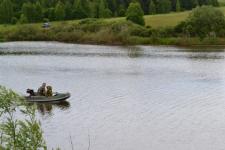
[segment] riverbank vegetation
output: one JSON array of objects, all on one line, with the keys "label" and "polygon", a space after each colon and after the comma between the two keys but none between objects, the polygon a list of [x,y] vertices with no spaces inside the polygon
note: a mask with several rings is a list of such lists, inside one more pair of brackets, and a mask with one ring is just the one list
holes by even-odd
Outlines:
[{"label": "riverbank vegetation", "polygon": [[[225,8],[218,9],[211,6],[202,6],[204,7],[199,7],[190,12],[185,12],[187,17],[175,25],[167,26],[158,28],[149,26],[145,16],[145,27],[143,24],[139,25],[129,18],[97,19],[92,18],[74,21],[54,22],[51,27],[46,29],[41,27],[41,24],[27,24],[0,26],[0,39],[3,41],[55,41],[77,43],[98,44],[121,45],[151,44],[174,45],[183,45],[187,46],[192,45],[224,45],[225,39],[225,33],[224,16],[221,10]],[[143,18],[142,13],[141,12],[139,18]],[[178,15],[184,15],[183,12]],[[165,14],[169,16],[174,14]],[[158,15],[159,17],[163,17],[163,15]],[[131,12],[136,10],[136,8],[131,11]]]},{"label": "riverbank vegetation", "polygon": [[198,7],[191,11],[180,12],[174,13],[143,16],[145,14],[139,2],[131,2],[126,12],[126,17],[111,18],[107,19],[102,18],[91,18],[69,21],[63,21],[51,22],[51,26],[47,28],[42,28],[42,23],[9,25],[0,25],[0,41],[53,41],[77,43],[92,44],[124,45],[148,44],[177,45],[183,45],[187,46],[192,45],[224,45],[225,29],[224,17],[225,7],[221,7],[217,8],[212,6],[204,6]]},{"label": "riverbank vegetation", "polygon": [[31,106],[28,106],[24,99],[11,90],[9,90],[4,87],[0,86],[0,121],[1,119],[0,126],[0,149],[11,150],[22,150],[27,149],[32,150],[43,149],[47,149],[40,126],[40,124],[37,120],[35,116],[35,107]]}]

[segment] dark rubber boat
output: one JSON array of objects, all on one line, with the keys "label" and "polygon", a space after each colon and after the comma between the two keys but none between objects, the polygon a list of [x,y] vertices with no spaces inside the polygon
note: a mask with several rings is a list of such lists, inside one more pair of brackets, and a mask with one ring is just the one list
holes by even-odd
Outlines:
[{"label": "dark rubber boat", "polygon": [[70,98],[70,93],[55,93],[57,94],[53,94],[55,95],[50,97],[42,96],[26,96],[25,99],[30,102],[57,102],[64,101],[69,98]]}]

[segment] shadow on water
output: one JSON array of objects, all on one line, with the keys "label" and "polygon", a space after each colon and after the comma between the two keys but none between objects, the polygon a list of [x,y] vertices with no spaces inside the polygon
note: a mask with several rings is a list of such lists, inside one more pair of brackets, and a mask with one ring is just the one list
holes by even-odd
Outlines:
[{"label": "shadow on water", "polygon": [[67,101],[62,101],[64,102],[52,103],[36,103],[37,108],[39,113],[43,115],[49,114],[53,113],[52,112],[55,108],[59,108],[61,110],[66,110],[70,108],[70,103]]}]

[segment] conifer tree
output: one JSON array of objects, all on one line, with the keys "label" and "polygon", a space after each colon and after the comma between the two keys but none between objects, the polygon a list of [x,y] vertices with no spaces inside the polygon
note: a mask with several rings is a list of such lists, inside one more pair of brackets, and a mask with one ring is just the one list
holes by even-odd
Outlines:
[{"label": "conifer tree", "polygon": [[181,10],[180,4],[180,0],[176,0],[176,12],[180,12]]},{"label": "conifer tree", "polygon": [[158,0],[157,7],[157,13],[167,13],[171,11],[171,4],[170,0]]},{"label": "conifer tree", "polygon": [[32,3],[28,2],[29,3],[24,3],[22,7],[22,14],[26,17],[28,22],[35,22],[35,14],[36,14],[34,6]]},{"label": "conifer tree", "polygon": [[11,23],[11,20],[13,16],[13,5],[11,1],[12,0],[3,0],[0,5],[0,23]]},{"label": "conifer tree", "polygon": [[72,5],[68,0],[65,5],[65,19],[68,20],[73,18],[72,7]]},{"label": "conifer tree", "polygon": [[156,6],[153,0],[151,0],[149,7],[149,14],[155,14],[156,12]]},{"label": "conifer tree", "polygon": [[60,1],[59,1],[56,6],[55,11],[55,19],[57,20],[61,20],[65,19],[65,8],[64,4]]},{"label": "conifer tree", "polygon": [[99,15],[98,14],[99,18],[107,18],[112,16],[112,12],[111,11],[107,6],[107,4],[105,0],[100,0],[98,8],[99,12],[98,11]]},{"label": "conifer tree", "polygon": [[88,13],[87,8],[85,9],[84,7],[88,7],[83,5],[86,4],[81,1],[83,0],[76,0],[74,1],[73,10],[73,18],[78,19],[87,18],[89,16]]},{"label": "conifer tree", "polygon": [[39,22],[43,20],[43,12],[40,2],[37,1],[34,7],[35,9],[35,22]]}]

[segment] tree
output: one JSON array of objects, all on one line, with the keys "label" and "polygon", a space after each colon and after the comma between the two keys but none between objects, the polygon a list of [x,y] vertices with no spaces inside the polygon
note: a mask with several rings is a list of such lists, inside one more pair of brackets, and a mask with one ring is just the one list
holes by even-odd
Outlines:
[{"label": "tree", "polygon": [[125,16],[126,12],[125,7],[123,5],[119,5],[119,7],[117,11],[118,16],[122,16],[120,17]]},{"label": "tree", "polygon": [[40,2],[36,2],[36,4],[34,6],[35,12],[34,16],[35,20],[35,22],[39,22],[43,20],[43,12]]},{"label": "tree", "polygon": [[218,0],[211,0],[211,5],[214,6],[219,6]]},{"label": "tree", "polygon": [[151,0],[138,0],[140,1],[136,1],[139,2],[141,5],[142,9],[144,12],[144,14],[148,14],[149,12],[149,7]]},{"label": "tree", "polygon": [[194,9],[194,10],[190,15],[186,21],[185,25],[184,26],[184,30],[190,31],[189,32],[190,34],[194,36],[198,36],[201,38],[203,38],[207,36],[210,36],[210,34],[220,35],[222,30],[223,32],[224,30],[225,22],[225,18],[223,13],[219,10],[211,6],[204,6]]},{"label": "tree", "polygon": [[200,1],[207,1],[205,0],[180,0],[180,4],[182,9],[188,10],[192,10],[191,9],[196,7],[197,6],[203,2]]},{"label": "tree", "polygon": [[181,9],[180,4],[180,0],[176,0],[176,12],[179,12]]},{"label": "tree", "polygon": [[26,17],[28,22],[35,22],[36,19],[35,14],[36,14],[34,5],[32,3],[28,2],[29,3],[24,3],[22,7],[22,14]]},{"label": "tree", "polygon": [[88,8],[85,9],[84,7],[89,7],[87,6],[82,6],[86,3],[83,2],[82,4],[82,0],[76,0],[74,3],[73,10],[74,8],[73,13],[73,18],[78,19],[87,18],[89,14],[88,13],[87,9],[90,9]]},{"label": "tree", "polygon": [[46,16],[50,21],[54,21],[56,17],[55,16],[55,8],[48,8],[47,11]]},{"label": "tree", "polygon": [[167,13],[171,11],[171,4],[170,0],[158,0],[157,3],[158,1],[157,6],[157,12],[160,13]]},{"label": "tree", "polygon": [[72,5],[68,0],[65,5],[65,19],[68,20],[73,18]]},{"label": "tree", "polygon": [[105,0],[100,0],[98,8],[99,12],[98,11],[99,15],[98,14],[99,18],[107,18],[112,16],[112,13],[110,9],[109,9]]},{"label": "tree", "polygon": [[156,6],[153,0],[151,0],[149,7],[149,14],[155,14],[156,12]]},{"label": "tree", "polygon": [[116,4],[116,0],[107,0],[108,4],[108,6],[110,10],[113,14],[115,17],[116,15],[116,8],[117,8]]},{"label": "tree", "polygon": [[21,14],[20,18],[19,23],[24,24],[24,23],[28,23],[28,20],[24,14]]},{"label": "tree", "polygon": [[58,20],[63,20],[65,17],[65,8],[64,4],[60,1],[59,1],[56,6],[55,9],[55,19]]},{"label": "tree", "polygon": [[12,0],[3,0],[0,5],[0,23],[11,23],[12,18],[14,13],[13,12],[13,5],[11,1]]},{"label": "tree", "polygon": [[145,25],[144,16],[143,18],[144,14],[144,13],[139,3],[135,2],[134,2],[130,3],[130,4],[127,10],[126,15],[127,20],[129,20],[137,24],[141,25]]}]

